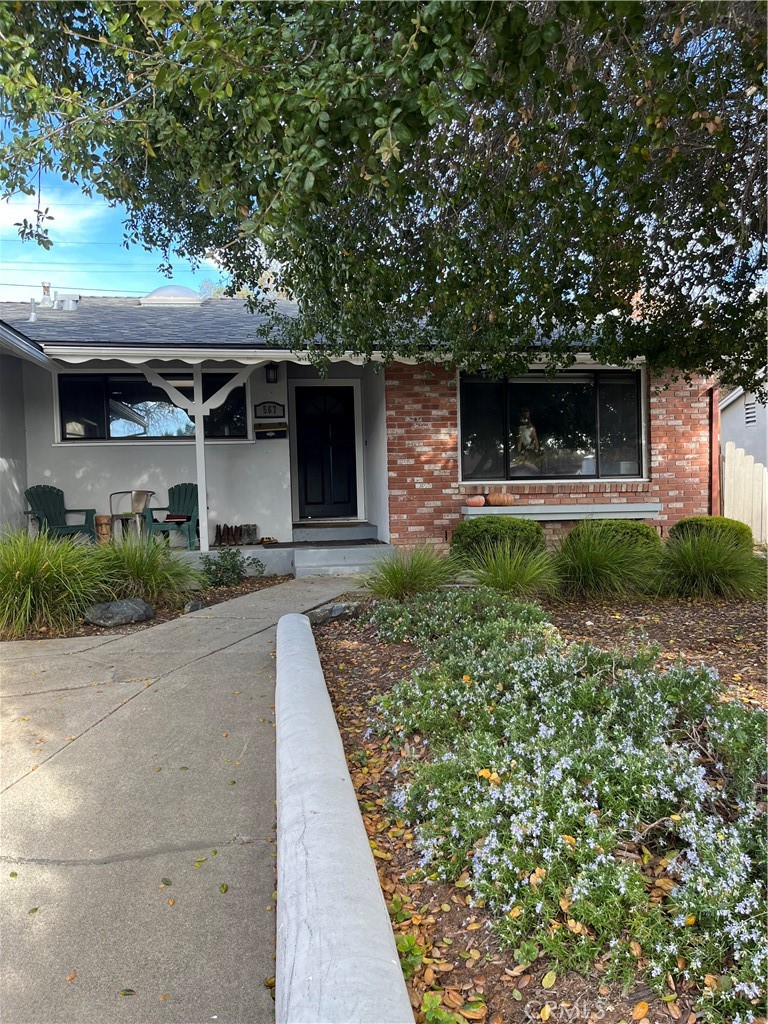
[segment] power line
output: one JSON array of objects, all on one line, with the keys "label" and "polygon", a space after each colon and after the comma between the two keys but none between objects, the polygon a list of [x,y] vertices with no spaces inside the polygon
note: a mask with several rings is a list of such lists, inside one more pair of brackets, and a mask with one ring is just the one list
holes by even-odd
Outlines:
[{"label": "power line", "polygon": [[[117,293],[120,294],[143,296],[146,292],[136,289],[129,290],[114,288],[84,287],[79,287],[75,285],[66,285],[66,291],[77,291],[87,295],[90,292],[108,292],[110,296]],[[36,284],[28,282],[2,282],[0,288],[7,287],[11,287],[34,288]],[[24,302],[27,300],[4,300],[7,301]]]}]

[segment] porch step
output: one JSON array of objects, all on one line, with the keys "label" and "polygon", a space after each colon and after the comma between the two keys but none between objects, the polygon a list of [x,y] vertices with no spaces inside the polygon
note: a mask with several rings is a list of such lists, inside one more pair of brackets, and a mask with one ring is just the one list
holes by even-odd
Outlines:
[{"label": "porch step", "polygon": [[366,522],[334,522],[330,523],[318,522],[295,524],[293,528],[293,540],[298,543],[305,542],[315,543],[326,540],[343,541],[376,540],[379,536],[376,525]]},{"label": "porch step", "polygon": [[391,545],[385,544],[337,546],[336,545],[325,547],[295,547],[294,552],[294,570],[296,578],[319,574],[350,574],[367,572],[375,560],[392,551]]}]

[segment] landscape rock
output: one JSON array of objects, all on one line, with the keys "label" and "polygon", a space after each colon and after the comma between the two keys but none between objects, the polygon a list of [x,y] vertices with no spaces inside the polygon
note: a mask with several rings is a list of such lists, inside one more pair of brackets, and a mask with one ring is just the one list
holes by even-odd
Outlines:
[{"label": "landscape rock", "polygon": [[353,601],[332,602],[306,612],[311,625],[323,625],[340,619],[357,617],[362,609],[363,601]]},{"label": "landscape rock", "polygon": [[144,621],[154,618],[155,612],[151,605],[139,598],[132,598],[115,601],[99,603],[89,606],[84,613],[84,618],[87,623],[99,626],[109,627]]},{"label": "landscape rock", "polygon": [[183,610],[184,614],[188,614],[197,611],[201,610],[204,606],[203,602],[198,599],[193,599],[185,604]]}]

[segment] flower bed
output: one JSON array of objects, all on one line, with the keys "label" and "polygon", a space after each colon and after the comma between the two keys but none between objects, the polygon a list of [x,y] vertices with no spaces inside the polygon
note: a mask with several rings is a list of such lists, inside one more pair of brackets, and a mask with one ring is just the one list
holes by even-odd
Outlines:
[{"label": "flower bed", "polygon": [[[394,643],[398,658],[418,644],[425,661],[409,680],[398,682],[367,717],[375,731],[355,765],[360,784],[390,791],[362,804],[379,859],[392,856],[405,873],[386,878],[403,956],[423,1020],[513,1018],[516,1003],[545,1020],[583,994],[570,971],[592,978],[591,1013],[616,985],[645,984],[628,1004],[611,995],[616,1012],[642,1019],[652,1006],[671,1019],[687,1018],[693,1008],[708,1021],[745,1021],[759,1017],[766,944],[760,925],[765,857],[763,807],[756,801],[755,780],[764,773],[764,714],[722,701],[716,673],[700,666],[659,671],[652,650],[626,655],[565,643],[539,610],[478,591],[450,593],[404,605],[383,602],[373,615],[381,640]],[[446,935],[443,906],[468,908],[459,931]],[[397,763],[394,789],[383,770],[391,756]],[[458,987],[444,981],[461,977],[462,959],[473,971]],[[487,990],[488,975],[496,973],[492,1000]]]}]

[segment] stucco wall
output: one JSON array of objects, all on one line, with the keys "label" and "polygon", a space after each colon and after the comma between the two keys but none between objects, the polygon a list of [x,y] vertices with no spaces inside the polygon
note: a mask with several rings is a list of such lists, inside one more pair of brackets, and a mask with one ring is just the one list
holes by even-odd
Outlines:
[{"label": "stucco wall", "polygon": [[[27,453],[25,426],[23,388],[22,384],[23,372],[22,359],[3,353],[0,357],[0,526],[16,529],[24,526],[25,520],[23,513],[27,506],[23,493],[28,485],[26,465]],[[39,369],[41,375],[49,377],[45,370]]]},{"label": "stucco wall", "polygon": [[[110,492],[138,488],[155,490],[154,505],[164,505],[171,484],[195,480],[195,447],[193,441],[140,441],[55,443],[54,404],[54,382],[50,375],[28,363],[24,369],[24,392],[27,416],[28,482],[49,483],[62,488],[69,507],[95,507],[98,513],[108,513]],[[257,523],[261,536],[272,536],[283,542],[292,540],[291,461],[289,440],[208,442],[206,446],[207,486],[211,542],[216,523]],[[336,370],[338,376],[362,380],[366,508],[369,519],[386,534],[386,446],[383,404],[383,375],[375,376],[372,369],[344,365]],[[263,367],[256,368],[249,379],[249,417],[256,403],[273,400],[284,404],[288,413],[288,377],[318,378],[317,370],[281,364],[277,385],[265,385]]]},{"label": "stucco wall", "polygon": [[[409,366],[394,363],[386,372],[387,429],[390,494],[390,526],[392,543],[405,545],[426,542],[446,543],[461,517],[460,509],[466,496],[495,490],[511,494],[519,505],[662,502],[662,512],[654,522],[664,532],[679,518],[711,512],[711,463],[710,424],[712,400],[711,382],[697,380],[690,387],[678,381],[665,390],[666,378],[651,379],[645,402],[649,455],[646,479],[629,482],[553,482],[482,485],[459,483],[458,393],[456,374],[441,367]],[[549,534],[564,532],[571,522],[544,523]]]}]

